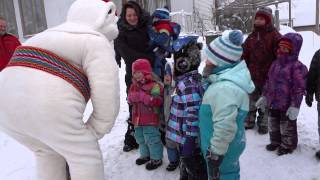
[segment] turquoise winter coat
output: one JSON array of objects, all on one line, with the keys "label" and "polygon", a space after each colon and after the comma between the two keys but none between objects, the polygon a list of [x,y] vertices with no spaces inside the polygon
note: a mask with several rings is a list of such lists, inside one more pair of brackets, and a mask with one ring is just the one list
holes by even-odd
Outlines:
[{"label": "turquoise winter coat", "polygon": [[208,77],[209,86],[205,92],[200,109],[200,125],[201,149],[204,155],[209,147],[213,153],[220,155],[225,155],[220,169],[222,180],[224,171],[229,171],[228,169],[232,164],[236,166],[239,172],[238,160],[245,147],[246,140],[244,127],[243,123],[249,110],[249,98],[248,94],[253,92],[255,88],[251,78],[250,73],[245,62],[242,61],[231,67],[223,69],[214,68],[216,72]]}]

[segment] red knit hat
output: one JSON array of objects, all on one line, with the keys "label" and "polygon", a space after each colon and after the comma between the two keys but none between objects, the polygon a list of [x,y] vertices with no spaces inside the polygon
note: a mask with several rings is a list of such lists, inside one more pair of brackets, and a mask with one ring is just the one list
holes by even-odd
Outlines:
[{"label": "red knit hat", "polygon": [[152,68],[149,61],[146,59],[139,59],[135,61],[134,61],[132,65],[132,73],[139,72],[143,72],[145,74],[151,74],[152,72]]},{"label": "red knit hat", "polygon": [[259,8],[259,9],[256,13],[255,18],[257,17],[261,17],[265,19],[266,23],[266,24],[270,24],[272,21],[272,9],[267,7],[261,7],[263,8]]}]

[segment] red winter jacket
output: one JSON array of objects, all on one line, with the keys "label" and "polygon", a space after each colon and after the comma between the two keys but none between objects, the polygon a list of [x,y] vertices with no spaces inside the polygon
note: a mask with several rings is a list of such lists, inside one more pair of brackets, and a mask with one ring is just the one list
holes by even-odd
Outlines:
[{"label": "red winter jacket", "polygon": [[10,34],[6,34],[0,37],[0,71],[1,71],[5,68],[13,54],[16,48],[21,45],[18,39],[14,36]]},{"label": "red winter jacket", "polygon": [[246,62],[249,70],[251,74],[251,77],[256,87],[264,88],[263,87],[267,78],[268,72],[270,67],[272,63],[276,58],[276,53],[278,40],[280,39],[281,35],[273,26],[269,25],[270,27],[261,29],[260,30],[256,29],[250,34],[246,40],[243,45],[243,53],[242,57]]},{"label": "red winter jacket", "polygon": [[144,85],[140,86],[136,83],[132,83],[129,90],[128,95],[128,103],[133,105],[132,106],[132,123],[136,126],[158,126],[160,123],[160,107],[162,106],[163,102],[163,86],[158,83],[154,81],[150,81]]}]

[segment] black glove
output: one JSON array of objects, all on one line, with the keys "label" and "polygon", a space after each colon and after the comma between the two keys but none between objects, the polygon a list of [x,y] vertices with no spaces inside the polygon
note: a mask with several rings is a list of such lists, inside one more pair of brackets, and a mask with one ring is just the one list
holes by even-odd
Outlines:
[{"label": "black glove", "polygon": [[307,106],[311,107],[312,106],[313,98],[313,94],[307,94],[305,98],[305,102],[307,105]]},{"label": "black glove", "polygon": [[219,155],[212,153],[210,149],[208,149],[207,152],[206,157],[208,164],[208,173],[209,179],[216,180],[220,180],[220,169],[219,169],[224,157],[225,156]]},{"label": "black glove", "polygon": [[208,179],[207,176],[206,167],[206,163],[204,159],[204,158],[200,152],[202,150],[198,149],[197,149],[193,152],[196,152],[191,156],[186,157],[182,156],[180,157],[181,169],[180,173],[181,177],[188,177],[195,180],[203,180]]}]

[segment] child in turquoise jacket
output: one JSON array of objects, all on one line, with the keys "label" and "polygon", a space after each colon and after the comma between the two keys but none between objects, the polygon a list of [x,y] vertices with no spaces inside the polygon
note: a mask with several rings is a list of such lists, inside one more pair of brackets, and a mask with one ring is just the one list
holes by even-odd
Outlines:
[{"label": "child in turquoise jacket", "polygon": [[249,108],[249,93],[253,92],[255,87],[252,81],[245,61],[241,61],[242,49],[241,45],[243,40],[242,31],[225,31],[222,35],[209,44],[205,50],[207,57],[206,66],[204,70],[204,75],[209,83],[207,90],[205,91],[200,109],[200,125],[201,149],[207,161],[208,180],[236,180],[240,179],[240,173],[239,158],[245,147],[246,140],[245,136],[244,121],[247,115]]}]

